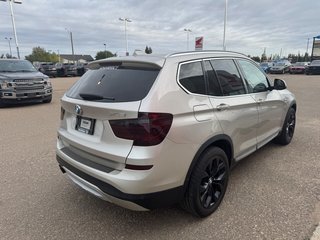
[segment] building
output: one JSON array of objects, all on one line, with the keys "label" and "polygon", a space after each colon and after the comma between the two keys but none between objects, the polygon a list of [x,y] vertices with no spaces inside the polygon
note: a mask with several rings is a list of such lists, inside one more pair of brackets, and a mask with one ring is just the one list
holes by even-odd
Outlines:
[{"label": "building", "polygon": [[80,55],[64,54],[60,54],[60,62],[65,63],[74,63],[72,62],[79,63],[86,63],[94,60],[91,55]]}]

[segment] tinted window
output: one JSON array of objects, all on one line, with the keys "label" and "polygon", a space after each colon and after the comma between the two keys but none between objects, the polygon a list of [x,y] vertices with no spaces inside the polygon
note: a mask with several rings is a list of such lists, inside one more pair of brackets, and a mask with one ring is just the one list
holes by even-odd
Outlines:
[{"label": "tinted window", "polygon": [[231,95],[244,94],[245,92],[244,84],[234,63],[233,60],[212,60],[211,63],[213,67],[217,74],[223,93],[223,95],[227,95],[225,96]]},{"label": "tinted window", "polygon": [[244,77],[248,87],[248,90],[250,93],[255,92],[260,92],[267,91],[267,90],[269,86],[268,81],[266,77],[259,68],[258,69],[255,65],[248,61],[244,60],[238,60],[239,64],[240,65],[244,75]]},{"label": "tinted window", "polygon": [[215,71],[214,71],[212,66],[210,62],[211,61],[204,61],[204,68],[206,72],[208,79],[208,94],[210,95],[217,96],[221,96],[222,94],[221,86],[220,85],[217,77]]},{"label": "tinted window", "polygon": [[[138,101],[142,99],[147,95],[159,72],[159,69],[139,68],[115,66],[116,67],[105,67],[95,70],[91,70],[85,73],[80,79],[67,93],[68,97],[79,99],[89,98],[89,100],[108,102],[121,102]],[[91,96],[89,97],[83,97],[85,96]]]},{"label": "tinted window", "polygon": [[189,91],[193,93],[202,94],[206,94],[206,90],[205,83],[201,62],[191,62],[193,63],[182,64],[180,68],[179,79],[181,85]]}]

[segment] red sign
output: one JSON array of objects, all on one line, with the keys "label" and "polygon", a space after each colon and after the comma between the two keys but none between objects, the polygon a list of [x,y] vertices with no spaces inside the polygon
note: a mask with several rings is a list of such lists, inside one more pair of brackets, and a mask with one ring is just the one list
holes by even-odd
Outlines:
[{"label": "red sign", "polygon": [[203,36],[201,37],[196,37],[195,40],[195,50],[203,50],[203,38],[204,40]]}]

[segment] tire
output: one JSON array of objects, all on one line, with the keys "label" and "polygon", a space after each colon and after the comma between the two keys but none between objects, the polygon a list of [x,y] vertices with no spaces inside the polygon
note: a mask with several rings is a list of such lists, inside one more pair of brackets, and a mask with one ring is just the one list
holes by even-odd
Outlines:
[{"label": "tire", "polygon": [[52,95],[49,96],[49,97],[43,100],[43,103],[50,103],[52,100]]},{"label": "tire", "polygon": [[183,202],[181,202],[181,206],[186,210],[196,216],[201,217],[206,217],[213,213],[219,206],[223,198],[227,188],[229,175],[229,168],[228,159],[224,151],[220,148],[216,147],[213,147],[206,150],[200,157],[198,161],[191,174],[189,184],[184,197]]},{"label": "tire", "polygon": [[291,141],[293,137],[295,129],[296,119],[296,113],[295,109],[291,108],[290,108],[287,113],[282,129],[280,134],[275,138],[275,142],[282,145],[288,145]]}]

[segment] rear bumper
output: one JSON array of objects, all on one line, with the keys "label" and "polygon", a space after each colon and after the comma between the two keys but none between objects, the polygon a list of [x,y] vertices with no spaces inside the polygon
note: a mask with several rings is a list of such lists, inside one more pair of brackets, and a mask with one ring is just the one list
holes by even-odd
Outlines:
[{"label": "rear bumper", "polygon": [[271,70],[270,68],[269,73],[273,73],[271,74],[276,73],[282,73],[288,71],[284,69],[278,70]]},{"label": "rear bumper", "polygon": [[293,73],[304,73],[305,71],[305,69],[291,69],[290,72]]},{"label": "rear bumper", "polygon": [[69,76],[76,76],[77,74],[77,70],[66,70],[66,75]]},{"label": "rear bumper", "polygon": [[57,71],[55,70],[47,70],[49,71],[45,71],[44,74],[48,76],[54,77],[57,76]]},{"label": "rear bumper", "polygon": [[65,161],[58,155],[56,157],[60,167],[62,168],[62,171],[66,173],[76,184],[85,190],[98,197],[102,199],[132,210],[139,210],[137,211],[149,210],[163,207],[172,205],[178,202],[182,199],[184,190],[182,186],[158,192],[142,194],[133,194],[125,193],[121,191],[113,186],[90,175],[89,175],[73,166]]},{"label": "rear bumper", "polygon": [[320,74],[320,68],[318,69],[312,69],[306,70],[306,73],[309,74]]}]

